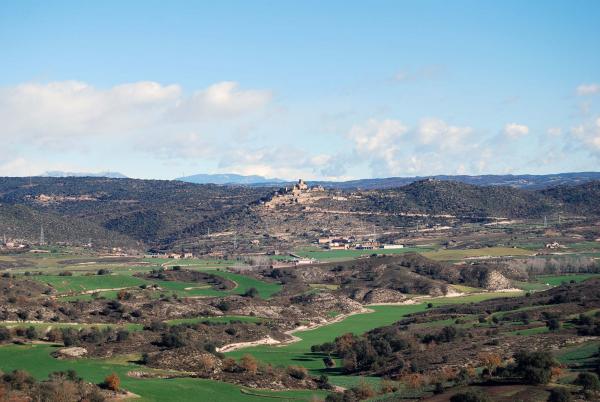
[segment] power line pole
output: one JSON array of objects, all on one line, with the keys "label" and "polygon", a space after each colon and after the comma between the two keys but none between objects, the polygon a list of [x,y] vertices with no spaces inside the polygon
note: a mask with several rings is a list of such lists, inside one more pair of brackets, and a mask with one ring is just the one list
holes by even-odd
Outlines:
[{"label": "power line pole", "polygon": [[43,225],[41,225],[40,230],[40,235],[39,244],[41,245],[45,245],[45,238]]}]

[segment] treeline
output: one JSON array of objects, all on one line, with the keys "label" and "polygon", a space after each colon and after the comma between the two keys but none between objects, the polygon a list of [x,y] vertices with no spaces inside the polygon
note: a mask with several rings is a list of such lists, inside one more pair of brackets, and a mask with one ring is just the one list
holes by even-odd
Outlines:
[{"label": "treeline", "polygon": [[[26,371],[16,370],[9,373],[2,374],[0,371],[0,400],[5,401],[59,402],[63,402],[67,401],[71,402],[103,402],[107,400],[99,386],[85,382],[72,370],[65,372],[54,372],[50,374],[46,380],[38,381]],[[114,383],[109,384],[103,384],[107,389],[111,388],[107,385],[114,385]],[[110,389],[116,391],[118,389]]]}]

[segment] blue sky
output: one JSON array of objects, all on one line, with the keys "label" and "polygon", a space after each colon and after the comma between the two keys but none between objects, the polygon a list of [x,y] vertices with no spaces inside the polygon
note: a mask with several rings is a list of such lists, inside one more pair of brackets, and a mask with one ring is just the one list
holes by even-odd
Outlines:
[{"label": "blue sky", "polygon": [[33,175],[49,170],[88,171],[117,170],[132,177],[173,179],[184,174],[230,172],[286,178],[331,179],[442,174],[543,173],[600,169],[600,1],[422,1],[349,1],[238,1],[209,2],[159,1],[49,2],[5,1],[0,8],[0,175]]}]

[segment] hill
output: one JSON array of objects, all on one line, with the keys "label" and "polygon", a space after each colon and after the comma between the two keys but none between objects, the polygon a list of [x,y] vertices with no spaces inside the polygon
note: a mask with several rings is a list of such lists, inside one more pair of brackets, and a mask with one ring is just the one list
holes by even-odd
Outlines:
[{"label": "hill", "polygon": [[600,180],[600,172],[575,172],[573,173],[562,173],[542,175],[450,175],[419,176],[411,177],[395,177],[383,178],[363,179],[339,182],[325,181],[314,182],[328,188],[343,189],[382,189],[393,188],[403,186],[429,178],[445,181],[453,181],[480,186],[507,186],[525,189],[540,189],[563,185],[574,185],[596,180]]},{"label": "hill", "polygon": [[246,239],[239,245],[247,251],[251,239],[259,239],[260,246],[285,247],[297,243],[308,243],[324,233],[337,233],[378,224],[379,228],[408,227],[416,222],[451,225],[462,222],[481,222],[499,217],[531,219],[557,213],[591,217],[600,216],[600,208],[595,201],[600,195],[600,181],[571,186],[560,186],[543,190],[526,190],[503,186],[478,186],[455,182],[427,179],[393,189],[357,191],[331,190],[307,191],[299,196],[278,191],[271,187],[235,186],[187,183],[175,181],[73,177],[61,178],[37,177],[33,178],[0,178],[0,200],[1,208],[0,233],[7,232],[11,237],[38,240],[41,223],[52,240],[87,244],[90,238],[97,244],[138,244],[143,248],[186,248],[201,241],[208,250],[219,242],[234,243],[234,235]]}]

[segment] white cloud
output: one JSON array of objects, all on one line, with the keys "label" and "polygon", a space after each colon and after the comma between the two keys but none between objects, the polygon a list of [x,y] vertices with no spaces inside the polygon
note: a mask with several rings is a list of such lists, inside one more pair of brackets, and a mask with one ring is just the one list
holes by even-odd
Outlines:
[{"label": "white cloud", "polygon": [[372,166],[383,164],[388,170],[393,171],[397,169],[398,157],[400,151],[402,147],[401,140],[404,135],[408,132],[408,128],[400,121],[391,119],[381,120],[371,119],[361,125],[356,125],[351,128],[347,137],[353,140],[355,153],[361,157],[370,160]]},{"label": "white cloud", "polygon": [[581,142],[584,147],[593,154],[598,157],[600,157],[600,117],[596,117],[587,123],[576,126],[571,129],[571,133],[574,138],[580,142]]},{"label": "white cloud", "polygon": [[121,85],[102,91],[80,81],[64,81],[45,84],[29,83],[10,88],[0,90],[0,119],[3,123],[3,134],[24,137],[39,143],[44,144],[70,137],[87,136],[101,133],[105,134],[120,133],[151,124],[157,120],[168,105],[176,101],[181,91],[177,85],[163,86],[153,82],[140,82]]},{"label": "white cloud", "polygon": [[229,172],[247,175],[253,174],[267,177],[290,178],[306,178],[311,179],[317,177],[338,177],[340,174],[329,175],[327,173],[332,163],[336,162],[334,157],[324,154],[312,155],[301,149],[291,146],[272,146],[274,147],[244,148],[235,148],[230,150],[221,159],[219,165],[219,169],[225,172]]},{"label": "white cloud", "polygon": [[[217,160],[232,141],[250,132],[270,104],[272,97],[270,90],[242,89],[237,82],[228,81],[216,83],[187,96],[179,85],[165,85],[150,81],[127,83],[107,88],[98,88],[81,81],[61,81],[46,83],[27,83],[0,89],[0,154],[9,149],[15,150],[10,161],[0,155],[1,171],[12,173],[33,174],[18,157],[42,150],[53,152],[65,152],[65,160],[69,152],[81,155],[82,151],[98,156],[98,152],[107,152],[112,146],[116,152],[132,154],[139,151],[137,157],[149,155],[172,160],[183,159],[192,160],[200,158]],[[62,170],[48,165],[37,170]]]},{"label": "white cloud", "polygon": [[263,109],[272,100],[272,92],[267,90],[240,90],[238,82],[227,81],[214,84],[203,90],[195,92],[191,97],[182,100],[177,106],[177,112],[175,116],[194,119],[199,118],[204,118],[208,116],[217,117],[229,117],[247,113]]},{"label": "white cloud", "polygon": [[462,127],[449,125],[445,121],[435,118],[427,118],[420,121],[417,131],[420,142],[424,145],[428,145],[442,150],[449,149],[462,149],[464,142],[472,133],[472,128],[467,126]]},{"label": "white cloud", "polygon": [[505,125],[504,130],[504,134],[511,139],[517,139],[527,135],[529,132],[529,130],[528,126],[520,124],[514,123],[509,123]]},{"label": "white cloud", "polygon": [[576,90],[577,95],[581,96],[594,95],[600,93],[600,85],[595,83],[590,83],[592,84],[582,84],[577,87]]},{"label": "white cloud", "polygon": [[549,127],[547,131],[548,135],[552,137],[558,137],[562,135],[562,128],[558,127]]},{"label": "white cloud", "polygon": [[459,165],[460,160],[458,156],[466,154],[476,147],[470,139],[473,129],[467,126],[455,126],[436,118],[425,118],[420,121],[416,127],[410,128],[397,120],[379,120],[371,119],[364,123],[352,127],[347,136],[353,141],[354,153],[357,158],[367,162],[375,175],[389,175],[424,174],[447,171],[453,166],[452,170],[465,169]]}]

